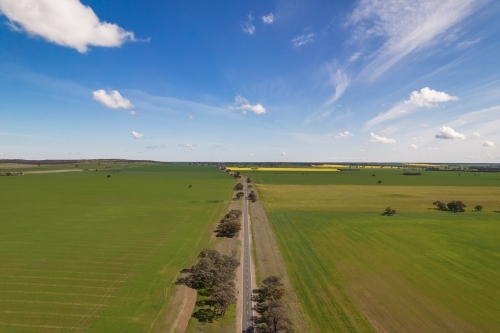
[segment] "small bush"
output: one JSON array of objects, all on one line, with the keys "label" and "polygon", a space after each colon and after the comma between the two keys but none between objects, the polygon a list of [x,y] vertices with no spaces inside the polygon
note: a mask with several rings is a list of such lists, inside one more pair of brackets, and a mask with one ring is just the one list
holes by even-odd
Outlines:
[{"label": "small bush", "polygon": [[382,215],[387,216],[391,216],[396,214],[396,210],[391,209],[390,207],[386,207],[385,211],[382,214]]}]

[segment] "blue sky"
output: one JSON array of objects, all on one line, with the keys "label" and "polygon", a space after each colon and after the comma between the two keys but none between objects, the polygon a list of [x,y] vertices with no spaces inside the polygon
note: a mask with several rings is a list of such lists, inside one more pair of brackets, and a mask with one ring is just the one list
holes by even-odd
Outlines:
[{"label": "blue sky", "polygon": [[335,1],[104,1],[0,0],[0,158],[51,159],[116,158],[170,161],[350,161],[491,162],[500,163],[500,37],[500,2],[483,0],[425,0],[419,1],[387,0]]}]

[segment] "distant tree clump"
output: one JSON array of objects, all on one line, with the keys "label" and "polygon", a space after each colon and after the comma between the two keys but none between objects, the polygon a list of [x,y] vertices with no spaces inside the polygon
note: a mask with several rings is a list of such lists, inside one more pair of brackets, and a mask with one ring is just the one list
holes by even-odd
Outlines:
[{"label": "distant tree clump", "polygon": [[231,238],[235,236],[241,229],[241,225],[240,218],[243,213],[239,210],[231,210],[225,215],[223,219],[220,220],[218,227],[216,231],[217,232],[217,236],[222,237],[226,237]]},{"label": "distant tree clump", "polygon": [[260,318],[257,319],[257,325],[259,332],[268,333],[275,333],[280,332],[285,333],[289,333],[293,332],[293,327],[290,318],[289,310],[285,306],[281,299],[285,294],[284,285],[278,276],[271,276],[263,280],[262,286],[258,289],[253,290],[253,300],[257,302],[256,310],[260,314]]},{"label": "distant tree clump", "polygon": [[238,199],[242,199],[240,198],[244,197],[244,192],[239,192],[235,194],[237,200]]},{"label": "distant tree clump", "polygon": [[215,250],[207,249],[203,249],[198,256],[199,260],[197,264],[188,269],[182,270],[188,275],[177,280],[177,284],[184,284],[191,288],[203,291],[203,294],[209,296],[209,299],[202,301],[203,305],[208,305],[210,312],[213,307],[212,318],[224,316],[229,305],[236,303],[236,290],[235,285],[236,269],[239,265],[235,250],[230,256],[224,255]]},{"label": "distant tree clump", "polygon": [[420,176],[421,174],[421,172],[404,172],[403,175],[410,176]]},{"label": "distant tree clump", "polygon": [[373,178],[375,175],[376,174],[372,174]]},{"label": "distant tree clump", "polygon": [[383,182],[380,180],[378,180],[378,184],[381,184]]},{"label": "distant tree clump", "polygon": [[107,178],[110,178],[111,176],[112,175],[107,175]]},{"label": "distant tree clump", "polygon": [[252,181],[252,180],[249,176],[246,181],[247,183],[251,183]]},{"label": "distant tree clump", "polygon": [[481,211],[482,211],[483,207],[482,205],[477,205],[474,207],[474,211],[478,212]]},{"label": "distant tree clump", "polygon": [[387,216],[391,216],[396,214],[396,210],[391,209],[390,207],[386,207],[386,208],[382,214],[382,215]]},{"label": "distant tree clump", "polygon": [[448,211],[449,210],[455,212],[465,212],[465,209],[463,209],[467,206],[461,201],[453,201],[447,204]]},{"label": "distant tree clump", "polygon": [[439,201],[435,201],[434,203],[433,201],[433,205],[435,205],[439,210],[444,211],[448,210],[448,209],[445,203]]},{"label": "distant tree clump", "polygon": [[253,202],[256,202],[257,198],[257,197],[254,191],[251,191],[249,195],[248,194],[248,198]]},{"label": "distant tree clump", "polygon": [[234,188],[234,190],[238,191],[243,190],[244,187],[242,183],[237,183]]}]

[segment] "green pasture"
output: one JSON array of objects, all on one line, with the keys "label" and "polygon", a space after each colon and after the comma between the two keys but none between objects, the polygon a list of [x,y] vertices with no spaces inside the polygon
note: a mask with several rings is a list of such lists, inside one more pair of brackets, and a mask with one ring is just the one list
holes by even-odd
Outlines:
[{"label": "green pasture", "polygon": [[[371,170],[303,175],[299,173],[278,174],[251,172],[247,173],[255,182],[286,264],[288,274],[313,332],[500,332],[500,186],[500,175],[493,173],[479,173],[435,172],[423,172],[423,176],[402,176],[402,170]],[[431,203],[437,200],[443,201],[462,200],[467,204],[466,213],[439,212]],[[387,205],[398,211],[395,216],[388,217],[380,215]],[[471,212],[475,204],[484,206],[483,212]],[[378,179],[384,180],[381,185],[375,184]]]},{"label": "green pasture", "polygon": [[[263,172],[255,171],[245,171],[244,174],[254,179],[256,183],[263,184],[271,184],[280,185],[285,184],[308,185],[346,184],[351,185],[373,185],[384,186],[388,185],[423,186],[433,186],[437,185],[448,186],[500,186],[500,173],[443,171],[433,171],[403,169],[375,169],[361,169],[357,171],[323,172],[277,172],[267,171]],[[422,172],[421,176],[406,176],[402,174],[406,171],[411,172]],[[379,179],[383,182],[378,184]]]},{"label": "green pasture", "polygon": [[289,276],[306,315],[314,332],[500,332],[500,213],[464,214],[444,213],[440,212],[403,214],[386,218],[376,213],[357,213],[271,211],[268,215],[286,263]]},{"label": "green pasture", "polygon": [[0,332],[160,332],[171,323],[165,323],[169,298],[175,286],[174,282],[180,270],[191,265],[201,249],[207,247],[212,235],[209,225],[218,220],[231,196],[235,180],[213,166],[154,165],[146,167],[123,168],[119,173],[109,171],[39,174],[11,177],[0,177],[0,228],[0,261]]}]

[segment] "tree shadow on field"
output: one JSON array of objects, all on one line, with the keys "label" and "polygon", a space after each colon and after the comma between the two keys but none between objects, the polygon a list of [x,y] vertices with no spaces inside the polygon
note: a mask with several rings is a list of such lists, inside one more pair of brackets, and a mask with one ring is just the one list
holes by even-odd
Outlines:
[{"label": "tree shadow on field", "polygon": [[[218,317],[217,312],[210,307],[214,305],[213,304],[210,300],[207,299],[203,300],[199,300],[196,302],[196,306],[201,308],[199,309],[193,313],[192,317],[196,318],[199,322],[204,322],[204,323],[208,322],[210,323],[217,319]],[[205,308],[205,306],[209,306],[209,308]]]}]

